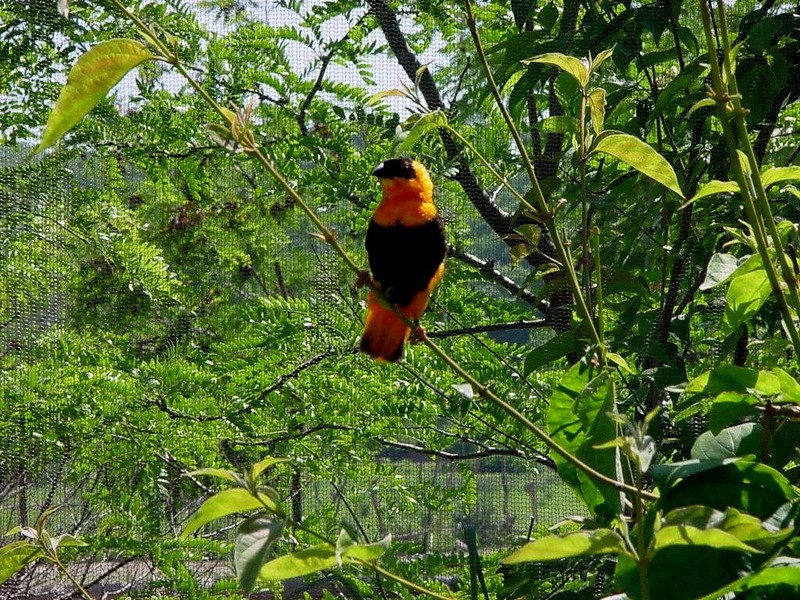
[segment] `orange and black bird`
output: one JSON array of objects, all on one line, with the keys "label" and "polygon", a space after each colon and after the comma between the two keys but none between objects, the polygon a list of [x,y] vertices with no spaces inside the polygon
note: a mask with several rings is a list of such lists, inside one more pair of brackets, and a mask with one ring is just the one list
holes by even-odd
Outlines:
[{"label": "orange and black bird", "polygon": [[[371,174],[379,178],[382,189],[382,198],[369,223],[365,243],[373,279],[390,302],[412,321],[416,321],[426,309],[432,291],[443,277],[446,244],[443,223],[433,200],[433,185],[427,169],[419,162],[406,158],[395,158],[381,163]],[[402,357],[404,344],[410,334],[410,328],[394,312],[379,301],[374,292],[370,292],[364,331],[360,345],[360,350],[380,361],[397,361]]]}]

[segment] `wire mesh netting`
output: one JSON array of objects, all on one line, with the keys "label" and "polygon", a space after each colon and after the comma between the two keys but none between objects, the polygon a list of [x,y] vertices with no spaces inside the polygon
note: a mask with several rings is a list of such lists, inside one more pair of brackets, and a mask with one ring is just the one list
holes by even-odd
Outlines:
[{"label": "wire mesh netting", "polygon": [[[476,528],[483,553],[512,545],[539,527],[585,510],[547,463],[537,467],[520,457],[490,457],[494,441],[470,422],[469,409],[434,426],[436,402],[450,402],[447,379],[438,380],[419,351],[399,372],[381,374],[357,393],[341,378],[356,358],[352,351],[361,311],[351,278],[286,197],[257,168],[222,156],[224,151],[205,137],[196,97],[175,75],[157,68],[128,75],[57,151],[27,161],[44,121],[24,122],[17,113],[33,95],[44,117],[55,96],[23,87],[5,90],[7,144],[2,155],[3,324],[0,340],[4,362],[0,529],[32,525],[51,508],[61,507],[46,523],[52,534],[70,533],[92,539],[92,555],[78,555],[71,569],[76,579],[99,598],[171,587],[185,568],[197,585],[208,587],[235,576],[226,553],[211,545],[182,553],[167,547],[213,487],[187,472],[202,466],[246,467],[266,455],[285,455],[303,465],[274,476],[273,484],[296,515],[329,528],[347,522],[372,541],[393,533],[402,555],[465,554],[464,526]],[[401,86],[409,81],[392,57],[375,53],[359,66],[343,61],[350,37],[363,32],[364,13],[315,23],[307,9],[268,3],[243,3],[236,18],[209,7],[165,4],[174,29],[194,19],[202,32],[186,42],[208,45],[205,60],[197,47],[191,50],[210,83],[243,100],[257,99],[264,146],[292,167],[299,189],[312,198],[326,187],[312,183],[311,173],[322,163],[340,198],[314,200],[329,225],[342,230],[349,250],[359,255],[373,190],[363,165],[381,160],[367,151],[376,128],[387,134],[413,105],[389,99],[389,110],[347,132],[324,120],[362,120],[355,110],[368,93]],[[44,48],[56,53],[39,66],[36,84],[57,89],[74,59],[90,46],[52,6],[31,1],[7,12],[5,39],[25,38],[14,50],[22,63]],[[447,198],[454,192],[443,188],[438,198],[452,236],[475,238],[471,249],[489,270],[494,261],[509,264],[504,244]],[[6,598],[68,598],[76,589],[43,560],[11,577],[1,588]],[[366,404],[329,415],[315,413],[315,403],[343,405],[366,394],[376,396]],[[78,24],[97,22],[108,33],[120,25],[101,11],[87,16],[77,3]],[[445,312],[441,300],[433,330],[477,324]],[[354,424],[366,417],[386,424],[360,441]],[[436,428],[447,434],[439,455],[421,452]],[[233,521],[203,535],[204,540],[231,540]],[[246,64],[253,49],[275,57],[271,65]],[[350,154],[364,153],[360,164],[336,146],[343,134]],[[157,98],[175,103],[176,110],[152,110]],[[445,42],[430,46],[428,55],[441,60]],[[457,459],[469,449],[477,458],[488,448],[490,458]],[[254,78],[235,72],[245,67],[262,71]],[[513,330],[497,338],[527,339]],[[496,294],[487,283],[466,284]],[[295,130],[281,140],[281,128]],[[370,44],[381,43],[375,30]]]},{"label": "wire mesh netting", "polygon": [[[557,472],[554,456],[535,434],[489,402],[421,345],[409,343],[399,364],[379,365],[358,352],[367,296],[358,273],[333,249],[333,239],[359,268],[368,264],[363,238],[381,192],[371,169],[397,152],[416,156],[432,173],[449,243],[446,274],[422,320],[428,336],[528,420],[543,424],[558,381],[589,345],[541,219],[524,207],[533,196],[517,150],[490,95],[460,8],[432,3],[318,1],[74,2],[0,0],[0,494],[0,530],[16,542],[46,532],[64,541],[63,564],[0,554],[1,598],[70,598],[81,588],[98,597],[239,597],[232,550],[245,510],[190,528],[199,507],[266,457],[283,458],[258,479],[295,527],[277,543],[282,552],[346,534],[366,545],[393,537],[388,560],[402,574],[415,564],[438,585],[463,586],[476,569],[475,549],[486,561],[572,517],[589,517],[587,506]],[[587,180],[574,172],[578,88],[568,78],[520,61],[547,50],[587,57],[614,45],[615,70],[590,121],[599,131],[604,119],[670,151],[694,184],[729,167],[719,148],[701,148],[709,114],[686,114],[703,95],[704,54],[697,17],[679,2],[593,5],[477,2],[488,58],[543,186],[578,265],[589,266],[595,251],[582,227],[591,221],[605,232],[597,278],[607,284],[609,331],[638,370],[636,377],[620,357],[620,402],[638,416],[669,399],[664,389],[683,383],[692,364],[717,365],[720,356],[747,353],[748,337],[733,339],[721,323],[726,297],[721,286],[698,295],[713,248],[654,183],[601,160],[592,175],[599,183],[583,213],[575,191]],[[150,47],[178,50],[174,61],[143,58],[60,141],[37,153],[44,126],[75,61],[103,41],[142,37],[125,5],[152,27]],[[758,141],[792,163],[793,109],[799,70],[775,54],[768,62],[784,76],[770,83],[758,78],[759,61],[743,67],[744,93],[760,97],[763,113],[751,113]],[[381,577],[335,570],[289,581],[283,597],[321,596],[321,588],[344,597],[377,597]],[[701,417],[664,433],[663,455],[680,454],[706,427]],[[667,117],[688,122],[688,150],[667,125]],[[251,132],[265,159],[229,131]],[[737,23],[755,7],[741,1],[732,7]],[[603,563],[596,583],[598,598],[611,574]],[[331,230],[321,235],[301,201]],[[591,298],[594,273],[580,267]],[[561,583],[586,574],[562,568]],[[288,185],[282,186],[265,165],[276,165]],[[543,576],[563,567],[560,563],[534,572]],[[679,257],[669,254],[680,236]]]}]

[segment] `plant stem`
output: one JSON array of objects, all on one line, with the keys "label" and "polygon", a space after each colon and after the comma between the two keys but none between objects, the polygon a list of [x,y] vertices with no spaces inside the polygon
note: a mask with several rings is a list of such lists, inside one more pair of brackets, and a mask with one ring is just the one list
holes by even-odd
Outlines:
[{"label": "plant stem", "polygon": [[52,552],[46,551],[49,559],[56,567],[56,568],[66,576],[74,587],[80,592],[82,596],[88,600],[93,600],[92,596],[84,589],[80,583],[69,571],[59,558],[55,551]]},{"label": "plant stem", "polygon": [[500,94],[481,42],[470,0],[464,0],[467,25],[470,31],[484,75],[496,104],[499,109],[514,140],[532,187],[533,196],[538,209],[538,213],[555,247],[579,314],[597,350],[599,363],[605,367],[605,352],[601,350],[603,344],[576,273],[573,263],[570,259],[568,249],[555,223],[555,215],[546,201],[524,142]]},{"label": "plant stem", "polygon": [[639,576],[640,588],[640,596],[642,600],[649,600],[649,585],[648,572],[649,560],[645,541],[644,522],[643,481],[643,477],[641,466],[637,460],[636,465],[636,485],[637,491],[635,495],[635,525],[637,532],[637,568]]},{"label": "plant stem", "polygon": [[[770,242],[767,238],[768,230],[793,307],[800,310],[800,299],[794,274],[788,263],[778,231],[771,213],[759,172],[759,166],[749,140],[744,118],[745,112],[741,104],[731,63],[725,7],[722,1],[718,0],[718,19],[723,47],[722,52],[725,75],[724,79],[717,58],[718,50],[712,28],[710,11],[706,0],[700,0],[701,13],[708,48],[713,87],[713,94],[735,178],[739,186],[745,209],[747,220],[751,227],[760,257],[782,316],[784,327],[792,343],[796,360],[800,361],[800,336],[778,274],[770,254]],[[748,165],[747,171],[741,163],[729,111],[733,113]]]}]

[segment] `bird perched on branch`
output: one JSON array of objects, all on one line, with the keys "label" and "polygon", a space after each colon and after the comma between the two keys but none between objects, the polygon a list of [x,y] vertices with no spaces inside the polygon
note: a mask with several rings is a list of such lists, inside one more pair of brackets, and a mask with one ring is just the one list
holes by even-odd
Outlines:
[{"label": "bird perched on branch", "polygon": [[[433,185],[427,169],[419,162],[406,158],[397,158],[382,162],[371,174],[379,178],[382,189],[382,200],[370,220],[365,243],[373,279],[391,304],[411,321],[416,321],[426,309],[432,291],[443,277],[446,244],[442,220],[433,201]],[[404,344],[412,330],[393,310],[383,305],[374,292],[370,292],[364,330],[359,349],[379,361],[397,361],[402,357]]]}]

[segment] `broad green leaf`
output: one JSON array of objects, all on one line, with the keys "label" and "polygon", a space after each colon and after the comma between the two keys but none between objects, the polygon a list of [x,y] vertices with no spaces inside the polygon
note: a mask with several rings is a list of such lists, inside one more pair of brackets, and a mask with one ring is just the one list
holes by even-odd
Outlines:
[{"label": "broad green leaf", "polygon": [[270,561],[263,566],[259,573],[259,579],[269,581],[280,581],[296,577],[300,577],[323,570],[331,569],[337,566],[337,560],[335,550],[330,544],[321,544],[316,546],[284,555]]},{"label": "broad green leaf", "polygon": [[589,71],[585,63],[580,59],[560,53],[546,53],[521,61],[525,64],[535,63],[548,64],[557,67],[570,75],[577,81],[581,88],[585,89],[589,82]]},{"label": "broad green leaf", "polygon": [[[608,373],[591,365],[590,357],[586,357],[569,369],[559,383],[551,398],[546,417],[546,422],[550,435],[564,447],[600,472],[616,479],[618,466],[618,450],[614,448],[597,449],[617,437],[617,425],[608,415],[614,412],[614,399]],[[605,518],[613,518],[620,512],[619,493],[611,486],[597,482],[556,454],[554,458],[562,479],[570,485],[593,513]]]},{"label": "broad green leaf", "polygon": [[605,90],[602,88],[595,88],[590,93],[588,99],[593,130],[598,135],[602,132],[605,118],[606,94]]},{"label": "broad green leaf", "polygon": [[265,471],[273,465],[289,462],[290,459],[267,457],[252,466],[251,475],[251,480],[254,481]]},{"label": "broad green leaf", "polygon": [[[679,507],[701,504],[722,511],[732,508],[749,514],[763,520],[774,514],[784,503],[797,500],[799,492],[794,489],[784,475],[775,469],[750,459],[724,459],[705,461],[688,461],[674,465],[654,465],[652,472],[662,492],[658,504],[661,510],[669,511]],[[682,472],[684,477],[676,475]]]},{"label": "broad green leaf", "polygon": [[715,100],[711,98],[704,98],[695,103],[690,109],[687,114],[687,118],[691,116],[696,110],[707,107],[712,107],[716,106]]},{"label": "broad green leaf", "polygon": [[773,367],[772,372],[778,379],[780,383],[780,392],[781,396],[780,400],[795,403],[800,403],[800,383],[788,373],[779,367]]},{"label": "broad green leaf", "polygon": [[231,470],[218,468],[202,468],[189,473],[194,476],[211,476],[224,479],[241,486],[244,486],[244,482],[241,475]]},{"label": "broad green leaf", "polygon": [[445,114],[440,111],[435,111],[424,115],[414,120],[408,119],[405,124],[410,124],[410,129],[399,136],[396,141],[396,145],[394,149],[395,154],[402,154],[412,149],[422,136],[433,130],[447,126],[448,120]]},{"label": "broad green leaf", "polygon": [[39,547],[27,540],[18,540],[0,547],[0,585],[23,568],[42,557],[43,553]]},{"label": "broad green leaf", "polygon": [[702,291],[706,291],[715,287],[725,282],[737,269],[743,261],[731,254],[725,253],[714,253],[709,261],[706,271],[706,275],[704,280],[698,288]]},{"label": "broad green leaf", "polygon": [[750,394],[743,394],[735,392],[724,392],[715,398],[708,412],[708,426],[710,431],[713,435],[717,435],[726,427],[747,416],[753,416],[756,412],[756,407],[762,403],[758,398]]},{"label": "broad green leaf", "polygon": [[591,61],[591,66],[590,70],[592,74],[597,71],[604,62],[612,56],[613,52],[613,47],[608,49],[603,50],[596,55]]},{"label": "broad green leaf", "polygon": [[775,184],[793,180],[800,180],[800,166],[790,166],[788,167],[774,167],[767,170],[761,174],[761,179],[762,183],[765,188]]},{"label": "broad green leaf", "polygon": [[684,206],[697,201],[702,198],[718,194],[727,193],[739,193],[739,185],[734,181],[726,181],[712,180],[701,187],[696,193]]},{"label": "broad green leaf", "polygon": [[146,60],[151,60],[157,58],[141,42],[129,39],[111,39],[98,44],[82,55],[70,71],[68,78],[48,119],[41,141],[34,151],[35,155],[53,144],[71,129],[106,96],[109,91],[131,70]]},{"label": "broad green leaf", "polygon": [[682,546],[710,546],[717,550],[726,550],[749,553],[755,553],[760,552],[740,540],[734,535],[718,529],[701,529],[686,525],[661,527],[655,534],[653,551],[657,552],[669,547]]},{"label": "broad green leaf", "polygon": [[762,426],[756,423],[744,423],[722,430],[716,436],[710,431],[706,431],[698,437],[691,450],[691,457],[701,460],[709,460],[740,456],[751,454],[758,455],[760,451]]},{"label": "broad green leaf", "polygon": [[504,564],[513,564],[527,562],[536,562],[603,554],[621,554],[627,552],[624,541],[617,532],[609,529],[598,529],[589,531],[580,531],[559,535],[550,536],[529,542],[500,561]]},{"label": "broad green leaf", "polygon": [[251,516],[241,523],[238,528],[234,548],[234,563],[241,586],[247,595],[251,592],[258,578],[259,573],[276,542],[280,539],[284,528],[284,522],[273,515],[263,513]]},{"label": "broad green leaf", "polygon": [[724,318],[725,325],[734,330],[754,316],[772,294],[772,289],[765,269],[759,269],[748,273],[734,277],[731,281],[726,296],[726,306]]},{"label": "broad green leaf", "polygon": [[756,392],[768,396],[777,395],[780,391],[780,381],[776,375],[768,371],[763,371],[730,365],[723,365],[700,375],[690,381],[686,388],[686,393],[703,393],[710,396],[714,396],[727,391],[746,393]]},{"label": "broad green leaf", "polygon": [[381,557],[388,549],[391,543],[391,535],[387,535],[380,541],[369,544],[359,544],[355,542],[345,529],[342,529],[338,538],[335,551],[337,561],[339,565],[343,564],[345,559],[355,560],[372,561]]},{"label": "broad green leaf", "polygon": [[89,545],[88,543],[72,535],[73,534],[66,533],[52,538],[52,542],[56,548],[65,547],[84,547]]},{"label": "broad green leaf", "polygon": [[664,493],[684,479],[696,476],[707,472],[736,462],[742,459],[736,458],[726,459],[702,460],[694,459],[675,463],[654,465],[651,471],[657,487]]},{"label": "broad green leaf", "polygon": [[624,162],[633,168],[673,191],[680,197],[684,197],[672,166],[654,149],[646,143],[632,135],[616,132],[608,132],[608,135],[598,136],[591,153],[604,153]]},{"label": "broad green leaf", "polygon": [[180,535],[181,540],[186,538],[203,526],[212,521],[234,513],[267,508],[271,510],[277,515],[282,516],[282,511],[269,494],[259,491],[259,499],[252,495],[248,490],[240,488],[224,490],[208,498],[189,519]]}]

